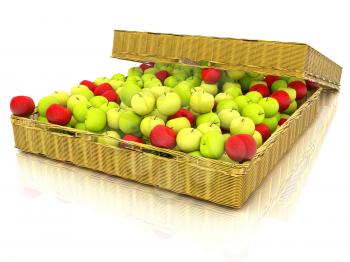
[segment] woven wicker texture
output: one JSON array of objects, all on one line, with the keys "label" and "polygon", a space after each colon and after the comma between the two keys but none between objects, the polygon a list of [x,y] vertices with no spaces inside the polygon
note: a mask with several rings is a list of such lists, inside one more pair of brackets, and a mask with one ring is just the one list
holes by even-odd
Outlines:
[{"label": "woven wicker texture", "polygon": [[230,69],[252,71],[266,74],[283,75],[298,77],[311,80],[318,83],[327,88],[339,89],[340,80],[342,68],[338,65],[306,44],[269,41],[236,39],[198,36],[180,35],[140,32],[126,31],[116,30],[114,36],[114,42],[113,46],[112,57],[122,59],[142,62],[147,61],[171,63],[192,64],[201,60],[208,60],[210,66],[228,70]]}]

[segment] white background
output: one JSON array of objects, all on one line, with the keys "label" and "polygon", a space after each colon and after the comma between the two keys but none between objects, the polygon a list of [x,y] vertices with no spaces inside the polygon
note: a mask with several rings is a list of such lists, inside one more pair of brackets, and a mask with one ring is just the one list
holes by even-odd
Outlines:
[{"label": "white background", "polygon": [[[0,201],[0,261],[245,261],[349,261],[350,222],[349,121],[349,40],[348,33],[349,15],[346,1],[181,1],[13,1],[0,2],[0,88],[1,92]],[[110,76],[117,72],[125,72],[132,63],[111,59],[113,29],[120,29],[243,38],[306,42],[343,66],[342,88],[333,120],[323,141],[322,134],[334,102],[330,101],[321,113],[318,124],[293,153],[287,156],[242,210],[235,211],[116,179],[21,153],[14,148],[9,109],[10,98],[16,95],[28,95],[37,100],[55,90],[68,90],[82,79],[93,79],[98,76]],[[297,160],[288,165],[292,158]]]}]

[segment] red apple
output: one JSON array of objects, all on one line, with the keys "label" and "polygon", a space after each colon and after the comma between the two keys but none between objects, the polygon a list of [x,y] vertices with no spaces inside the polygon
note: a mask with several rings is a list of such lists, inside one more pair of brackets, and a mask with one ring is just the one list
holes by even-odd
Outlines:
[{"label": "red apple", "polygon": [[242,162],[252,159],[256,152],[256,142],[254,138],[250,135],[246,134],[241,134],[237,135],[234,135],[229,137],[226,142],[225,145],[225,150],[227,154],[231,159],[235,161]]},{"label": "red apple", "polygon": [[[143,139],[133,135],[127,134],[129,135],[125,135],[122,139],[127,141],[131,141],[140,143],[145,144],[145,141]],[[121,148],[125,148],[126,146],[126,144],[121,142],[119,144],[120,149]]]},{"label": "red apple", "polygon": [[108,90],[103,93],[102,94],[103,97],[107,98],[107,100],[111,102],[115,102],[119,104],[120,103],[120,99],[117,93],[113,90]]},{"label": "red apple", "polygon": [[270,89],[274,81],[275,82],[277,80],[281,79],[280,78],[279,76],[271,75],[266,75],[264,79],[264,80],[267,84]]},{"label": "red apple", "polygon": [[255,130],[258,131],[261,135],[264,143],[271,135],[271,132],[269,127],[267,125],[263,124],[259,124],[255,126]]},{"label": "red apple", "polygon": [[30,115],[34,112],[35,106],[33,99],[27,96],[17,96],[12,98],[10,104],[10,108],[13,114],[14,115],[19,116],[26,117]]},{"label": "red apple", "polygon": [[288,86],[294,89],[295,89],[296,93],[296,100],[299,100],[305,97],[306,97],[307,93],[307,88],[305,84],[303,82],[299,81],[293,81],[288,84]]},{"label": "red apple", "polygon": [[267,87],[263,84],[257,84],[253,86],[248,90],[251,91],[256,91],[260,93],[263,97],[267,97],[270,96],[270,91],[268,87]]},{"label": "red apple", "polygon": [[99,96],[103,94],[105,92],[109,90],[113,90],[112,86],[108,83],[104,83],[96,87],[94,91],[93,91],[95,95],[95,96]]},{"label": "red apple", "polygon": [[316,90],[318,87],[318,83],[314,82],[310,80],[306,80],[306,85],[308,90]]},{"label": "red apple", "polygon": [[221,76],[221,71],[217,69],[213,68],[205,68],[204,70],[203,68],[201,75],[202,73],[202,79],[205,83],[210,84],[214,84],[218,82],[220,80]]},{"label": "red apple", "polygon": [[80,82],[80,85],[84,85],[88,87],[93,93],[94,91],[96,87],[96,86],[93,82],[86,80],[84,80]]},{"label": "red apple", "polygon": [[182,117],[186,117],[189,121],[190,122],[192,127],[194,126],[196,121],[195,117],[192,112],[184,108],[179,109],[175,114],[174,114],[169,117],[169,119],[172,119]]},{"label": "red apple", "polygon": [[150,141],[152,145],[157,146],[163,148],[171,149],[175,147],[176,145],[176,133],[173,129],[163,125],[156,125],[152,130],[150,136]]},{"label": "red apple", "polygon": [[61,105],[57,104],[52,104],[47,110],[46,114],[48,122],[55,124],[65,126],[63,125],[67,125],[70,122],[72,114],[71,113],[67,108]]},{"label": "red apple", "polygon": [[169,76],[170,76],[169,72],[165,70],[160,70],[162,71],[158,71],[155,75],[163,84],[164,82],[164,80]]},{"label": "red apple", "polygon": [[279,105],[279,112],[282,112],[286,110],[289,106],[291,102],[290,98],[287,92],[280,90],[271,94],[271,97],[275,98],[278,101]]},{"label": "red apple", "polygon": [[281,118],[278,123],[279,126],[283,125],[287,120],[287,118]]},{"label": "red apple", "polygon": [[154,63],[152,62],[146,62],[148,63],[143,63],[139,66],[142,70],[143,71],[147,70],[146,69],[154,67]]}]

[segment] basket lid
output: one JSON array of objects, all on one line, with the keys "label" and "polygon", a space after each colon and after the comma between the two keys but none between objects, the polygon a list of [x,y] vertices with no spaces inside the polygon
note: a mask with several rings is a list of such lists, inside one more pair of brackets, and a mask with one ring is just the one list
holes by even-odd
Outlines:
[{"label": "basket lid", "polygon": [[318,83],[324,87],[339,90],[342,69],[340,66],[308,45],[302,43],[252,40],[198,36],[142,32],[115,30],[112,57],[127,60],[142,62],[150,61],[153,62],[176,63],[191,65],[198,65],[199,61],[204,60],[209,62],[209,66],[215,67],[226,70],[238,70],[251,71],[266,74],[292,76],[306,79]]}]

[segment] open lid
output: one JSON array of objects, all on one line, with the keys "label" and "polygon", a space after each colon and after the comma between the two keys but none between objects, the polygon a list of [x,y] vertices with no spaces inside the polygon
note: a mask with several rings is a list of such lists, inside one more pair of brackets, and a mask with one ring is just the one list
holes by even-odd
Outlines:
[{"label": "open lid", "polygon": [[175,63],[191,65],[198,65],[197,63],[202,60],[209,61],[209,65],[218,68],[226,70],[237,70],[252,71],[264,74],[280,75],[291,76],[310,80],[318,83],[324,87],[339,90],[342,68],[334,62],[308,45],[300,43],[254,40],[197,36],[168,34],[144,32],[127,31],[115,30],[112,57],[127,60],[142,62],[148,61],[152,62]]}]

